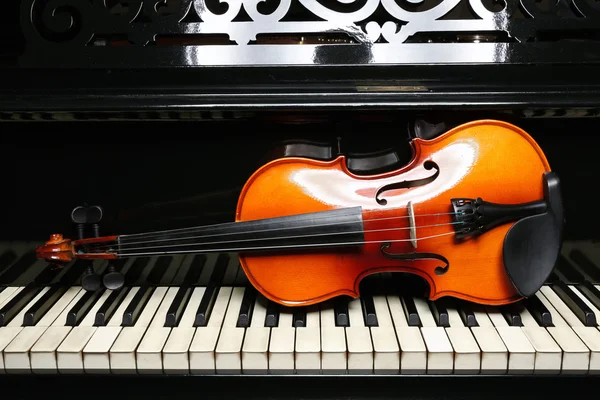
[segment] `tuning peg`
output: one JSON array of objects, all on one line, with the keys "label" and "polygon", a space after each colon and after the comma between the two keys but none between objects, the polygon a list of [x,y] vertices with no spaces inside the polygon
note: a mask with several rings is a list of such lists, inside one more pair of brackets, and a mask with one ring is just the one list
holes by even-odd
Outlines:
[{"label": "tuning peg", "polygon": [[102,220],[103,216],[103,210],[100,206],[94,205],[96,206],[91,206],[87,208],[87,223],[94,224],[94,223],[98,223]]},{"label": "tuning peg", "polygon": [[103,217],[103,209],[99,206],[92,206],[88,207],[78,206],[72,210],[71,216],[72,222],[76,224],[79,239],[83,239],[85,236],[85,224],[91,224],[94,236],[95,237],[100,237],[99,227],[99,223]]},{"label": "tuning peg", "polygon": [[78,224],[86,224],[87,222],[87,218],[88,212],[87,208],[82,206],[78,206],[73,209],[71,215],[72,222]]},{"label": "tuning peg", "polygon": [[116,290],[121,288],[124,284],[124,275],[120,272],[116,270],[116,266],[111,262],[108,266],[108,270],[103,277],[103,283],[106,289],[112,290]]},{"label": "tuning peg", "polygon": [[81,280],[81,284],[83,288],[87,291],[95,291],[99,289],[102,283],[100,276],[94,270],[92,262],[90,262],[86,268],[86,269],[82,276]]},{"label": "tuning peg", "polygon": [[100,237],[99,228],[99,223],[102,219],[103,215],[103,209],[99,206],[90,206],[87,211],[87,223],[92,224],[93,233],[95,237]]},{"label": "tuning peg", "polygon": [[85,236],[85,225],[87,222],[87,208],[79,206],[72,210],[71,217],[72,222],[76,224],[78,237],[79,239],[83,239]]}]

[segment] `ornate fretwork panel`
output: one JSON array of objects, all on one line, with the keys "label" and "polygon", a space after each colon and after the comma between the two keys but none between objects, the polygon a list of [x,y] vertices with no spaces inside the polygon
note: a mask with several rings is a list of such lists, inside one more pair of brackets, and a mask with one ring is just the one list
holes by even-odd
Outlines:
[{"label": "ornate fretwork panel", "polygon": [[21,11],[21,22],[27,45],[22,62],[28,64],[94,65],[99,59],[103,65],[118,67],[123,62],[132,67],[132,60],[146,53],[160,66],[193,65],[366,64],[437,62],[502,62],[511,44],[526,45],[568,40],[597,42],[600,35],[600,2],[593,0],[219,0],[23,0]]}]

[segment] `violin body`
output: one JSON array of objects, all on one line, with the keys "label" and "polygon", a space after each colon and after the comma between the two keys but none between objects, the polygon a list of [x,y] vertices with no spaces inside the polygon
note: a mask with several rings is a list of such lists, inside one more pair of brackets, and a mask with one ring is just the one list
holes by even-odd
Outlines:
[{"label": "violin body", "polygon": [[[452,234],[417,241],[417,248],[409,240],[410,232],[405,223],[394,223],[390,218],[408,216],[407,202],[413,203],[416,237],[436,236],[451,230],[445,225],[453,222],[451,198],[482,198],[489,202],[507,204],[534,202],[544,198],[543,174],[551,169],[541,149],[528,134],[513,125],[498,121],[474,121],[457,127],[431,140],[416,139],[412,141],[413,158],[405,167],[391,172],[369,176],[358,176],[348,171],[344,155],[330,161],[294,157],[276,159],[266,164],[252,175],[241,192],[236,212],[236,222],[316,212],[348,207],[361,207],[365,230],[365,246],[327,251],[291,251],[284,254],[239,253],[241,265],[251,283],[267,298],[289,306],[313,304],[341,295],[359,297],[359,283],[367,275],[382,272],[409,272],[424,278],[429,286],[429,298],[433,300],[445,296],[451,296],[482,304],[499,305],[515,302],[523,298],[513,283],[505,267],[503,254],[505,237],[515,222],[504,223],[480,235],[460,241]],[[397,259],[384,255],[381,244],[391,238],[397,240],[384,249],[387,254],[433,253],[447,259],[446,271],[440,274],[440,259]],[[394,183],[413,182],[433,176],[429,161],[439,166],[439,175],[426,183],[412,187],[394,189]],[[548,244],[555,260],[560,247],[560,240]],[[551,272],[552,266],[546,266],[541,274],[546,276]],[[381,192],[387,186],[392,188]]]},{"label": "violin body", "polygon": [[[412,159],[408,164],[390,171],[359,175],[348,168],[348,159],[343,155],[330,160],[296,156],[278,158],[266,163],[248,179],[239,197],[234,222],[198,227],[124,235],[83,238],[79,228],[79,239],[73,241],[55,233],[37,252],[37,256],[54,263],[67,263],[76,258],[89,260],[172,254],[223,252],[237,253],[243,270],[252,284],[264,296],[285,306],[306,306],[344,295],[358,298],[360,280],[371,274],[382,272],[403,272],[418,275],[428,283],[430,300],[448,296],[488,305],[507,304],[534,295],[552,272],[559,254],[562,240],[563,216],[559,182],[540,148],[526,132],[508,122],[481,120],[460,125],[432,139],[411,139]],[[74,222],[96,224],[99,213],[75,209],[72,218]],[[123,277],[113,271],[105,280],[105,287],[116,288],[123,284]],[[98,279],[81,280],[90,291],[99,286]]]}]

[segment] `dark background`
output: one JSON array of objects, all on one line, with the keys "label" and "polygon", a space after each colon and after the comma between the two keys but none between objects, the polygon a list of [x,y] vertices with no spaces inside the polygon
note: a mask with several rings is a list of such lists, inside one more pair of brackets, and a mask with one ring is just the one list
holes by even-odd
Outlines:
[{"label": "dark background", "polygon": [[[50,233],[58,232],[73,235],[69,212],[73,207],[83,204],[99,204],[106,210],[103,234],[181,227],[233,220],[238,194],[248,177],[268,159],[267,154],[285,140],[300,139],[334,143],[340,136],[343,151],[352,155],[383,150],[395,151],[406,163],[410,157],[408,129],[412,116],[389,111],[380,113],[334,112],[326,114],[312,113],[305,117],[293,116],[294,123],[289,123],[289,114],[261,114],[239,121],[167,121],[61,122],[1,123],[0,162],[5,184],[0,203],[2,218],[1,240],[45,240]],[[552,168],[561,178],[567,224],[564,239],[589,239],[598,237],[598,215],[596,204],[598,164],[597,151],[600,141],[593,119],[543,118],[520,119],[513,116],[504,118],[527,130],[544,150]],[[476,119],[480,115],[464,113],[464,120]]]}]

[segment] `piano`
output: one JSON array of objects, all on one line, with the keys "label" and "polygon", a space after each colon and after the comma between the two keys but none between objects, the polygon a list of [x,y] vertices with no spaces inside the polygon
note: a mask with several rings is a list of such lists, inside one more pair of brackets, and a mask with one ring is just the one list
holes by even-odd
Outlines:
[{"label": "piano", "polygon": [[[0,27],[0,163],[5,185],[0,201],[0,384],[3,396],[40,397],[58,393],[63,398],[200,397],[239,398],[324,398],[489,399],[592,396],[600,381],[600,219],[595,209],[600,91],[600,12],[594,0],[529,1],[445,0],[234,1],[188,0],[134,1],[19,0],[4,5]],[[566,221],[563,247],[555,271],[535,297],[507,307],[483,307],[451,299],[429,302],[423,295],[423,281],[404,274],[381,274],[364,279],[360,300],[341,298],[304,309],[285,309],[266,300],[249,285],[233,253],[135,258],[117,265],[126,278],[123,289],[87,292],[80,278],[91,272],[79,261],[57,271],[34,256],[33,249],[55,231],[76,236],[69,212],[80,204],[103,206],[102,234],[156,230],[232,221],[241,185],[267,158],[313,151],[323,158],[346,154],[355,173],[373,174],[399,167],[409,159],[408,139],[433,137],[460,123],[482,118],[504,119],[528,131],[541,146],[562,182]],[[103,276],[109,269],[99,261],[92,272]]]}]

